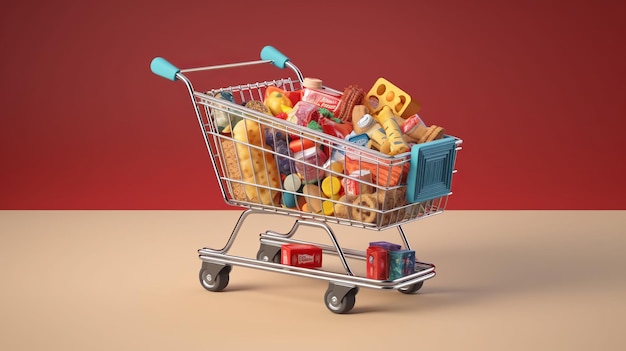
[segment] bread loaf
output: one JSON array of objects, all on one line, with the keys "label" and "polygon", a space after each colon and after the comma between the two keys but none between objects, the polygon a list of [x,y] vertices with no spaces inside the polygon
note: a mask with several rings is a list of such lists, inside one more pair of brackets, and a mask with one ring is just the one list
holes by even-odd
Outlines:
[{"label": "bread loaf", "polygon": [[[238,122],[233,129],[233,137],[235,140],[236,149],[243,181],[247,183],[244,188],[249,201],[267,205],[280,206],[280,176],[276,162],[270,148],[265,145],[260,123],[245,119]],[[273,190],[267,187],[279,190]]]},{"label": "bread loaf", "polygon": [[[238,161],[233,141],[225,138],[220,138],[225,160],[227,168],[226,169],[226,177],[229,179],[241,181],[242,178]],[[243,201],[247,200],[243,185],[237,182],[229,182],[232,193],[232,197],[236,200]]]}]

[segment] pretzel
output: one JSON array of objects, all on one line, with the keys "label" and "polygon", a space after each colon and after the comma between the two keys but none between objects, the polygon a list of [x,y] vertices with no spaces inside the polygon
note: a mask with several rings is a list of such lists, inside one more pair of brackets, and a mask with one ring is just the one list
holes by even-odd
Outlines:
[{"label": "pretzel", "polygon": [[425,134],[422,135],[418,142],[418,143],[422,143],[429,142],[435,140],[440,139],[444,136],[445,132],[444,128],[439,126],[434,125],[430,125],[428,129]]}]

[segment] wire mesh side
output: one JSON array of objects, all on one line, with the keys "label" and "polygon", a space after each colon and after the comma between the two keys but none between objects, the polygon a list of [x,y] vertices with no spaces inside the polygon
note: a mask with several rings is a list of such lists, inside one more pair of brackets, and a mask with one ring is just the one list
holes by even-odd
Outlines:
[{"label": "wire mesh side", "polygon": [[[225,200],[230,205],[281,213],[299,217],[370,229],[380,230],[436,214],[445,210],[448,195],[419,203],[407,203],[406,198],[406,176],[410,161],[409,157],[390,157],[317,131],[283,121],[269,115],[242,106],[249,101],[262,101],[267,86],[276,86],[286,90],[294,91],[301,88],[300,83],[289,78],[227,87],[194,94],[201,111],[207,140],[212,144],[218,172],[217,176],[220,187],[224,190]],[[301,184],[296,187],[286,183],[289,174],[298,174]],[[219,126],[216,121],[226,117],[231,133],[223,133],[224,125]],[[222,91],[231,93],[235,101],[231,102],[217,98]],[[305,145],[312,145],[315,152],[310,155],[303,155]],[[372,178],[353,174],[358,170],[367,170]],[[299,153],[284,145],[297,146],[300,142],[302,149]],[[345,192],[349,186],[351,193]]]}]

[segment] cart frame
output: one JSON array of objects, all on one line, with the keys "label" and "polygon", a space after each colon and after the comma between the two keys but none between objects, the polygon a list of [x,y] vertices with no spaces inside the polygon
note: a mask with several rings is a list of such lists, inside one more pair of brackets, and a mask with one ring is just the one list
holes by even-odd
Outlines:
[{"label": "cart frame", "polygon": [[[293,89],[302,88],[303,76],[300,70],[285,56],[269,45],[261,50],[261,60],[195,68],[179,69],[160,57],[153,59],[151,69],[155,74],[173,81],[180,80],[187,87],[223,198],[230,205],[246,208],[239,217],[225,245],[220,249],[205,247],[197,250],[202,264],[199,275],[200,284],[209,291],[222,291],[228,284],[232,265],[328,281],[329,285],[324,297],[325,306],[333,313],[347,313],[354,307],[356,294],[361,287],[385,290],[396,290],[408,294],[416,293],[421,287],[424,281],[435,276],[435,266],[431,263],[416,261],[414,273],[392,280],[377,280],[354,275],[347,258],[366,261],[366,252],[342,247],[329,223],[380,231],[396,228],[405,249],[412,250],[402,225],[416,220],[442,213],[447,205],[449,193],[420,204],[408,204],[379,211],[376,223],[365,223],[357,219],[304,212],[299,209],[292,209],[234,198],[233,185],[249,186],[245,182],[231,177],[226,168],[224,152],[219,141],[233,140],[218,133],[215,126],[215,113],[224,112],[245,119],[249,118],[266,126],[272,126],[285,133],[297,133],[302,137],[313,138],[322,142],[330,139],[326,146],[332,149],[338,145],[345,149],[346,144],[328,137],[322,133],[281,121],[270,116],[244,108],[240,105],[219,99],[214,95],[226,91],[240,93],[242,101],[245,96],[262,98],[262,89],[272,86]],[[297,79],[280,79],[215,89],[205,92],[196,91],[185,73],[218,69],[233,68],[259,64],[271,64],[279,68],[290,68]],[[269,230],[259,234],[260,247],[255,259],[228,254],[249,215],[266,213],[295,217],[295,223],[285,234]],[[322,249],[323,254],[337,256],[345,269],[343,273],[280,264],[281,246],[288,243],[316,245]],[[295,235],[302,226],[317,228],[327,233],[333,245],[325,245],[294,239]],[[372,156],[371,150],[350,145],[349,147],[364,160],[370,160]],[[408,166],[409,158],[390,159],[391,167]],[[384,184],[380,189],[392,191],[398,188],[398,184]],[[461,149],[461,140],[452,136],[454,140],[454,153]],[[263,189],[271,191],[276,189],[257,184],[258,192]],[[251,150],[256,146],[245,144]],[[286,157],[274,153],[274,157]],[[402,209],[404,217],[398,215]],[[374,156],[377,161],[381,156]]]}]

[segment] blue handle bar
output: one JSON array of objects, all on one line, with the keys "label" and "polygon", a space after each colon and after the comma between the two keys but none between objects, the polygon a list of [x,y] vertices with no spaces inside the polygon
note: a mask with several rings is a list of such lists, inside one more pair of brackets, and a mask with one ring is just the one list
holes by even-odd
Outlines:
[{"label": "blue handle bar", "polygon": [[[155,57],[151,62],[150,67],[152,72],[157,75],[173,81],[177,80],[177,74],[182,71],[162,57]],[[269,60],[275,66],[279,68],[284,69],[289,58],[271,46],[265,46],[261,51],[260,55],[262,60]],[[233,67],[243,65],[243,63],[237,64],[197,68],[193,70],[199,70],[229,66]],[[248,64],[257,64],[262,62],[259,61],[247,63]]]},{"label": "blue handle bar", "polygon": [[180,70],[162,57],[155,57],[152,61],[150,65],[151,71],[155,74],[167,79],[174,81],[177,79],[176,74],[180,72]]},{"label": "blue handle bar", "polygon": [[286,62],[288,62],[289,58],[280,52],[272,46],[265,46],[261,51],[260,56],[262,60],[271,60],[273,65],[284,70]]}]

